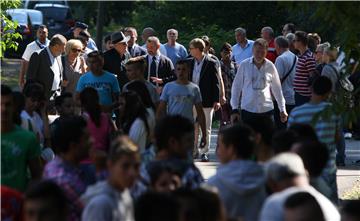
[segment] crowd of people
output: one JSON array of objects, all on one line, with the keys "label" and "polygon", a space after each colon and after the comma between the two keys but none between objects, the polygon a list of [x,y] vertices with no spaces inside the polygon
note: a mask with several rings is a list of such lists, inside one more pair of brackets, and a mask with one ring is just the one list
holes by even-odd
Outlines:
[{"label": "crowd of people", "polygon": [[[318,34],[298,30],[290,23],[284,25],[281,36],[275,37],[272,27],[262,27],[260,39],[248,40],[244,27],[235,28],[235,46],[225,42],[218,58],[207,35],[190,40],[188,49],[177,42],[179,32],[173,28],[167,31],[167,43],[161,44],[153,28],[145,28],[141,35],[144,45],[137,45],[137,30],[133,27],[127,27],[104,38],[105,51],[99,51],[84,23],[78,22],[66,35],[56,34],[49,41],[47,26],[39,26],[36,40],[28,45],[22,58],[19,79],[20,92],[1,84],[1,203],[3,220],[61,220],[192,221],[259,220],[264,221],[297,220],[352,221],[360,219],[360,200],[339,204],[336,176],[337,166],[345,166],[344,126],[340,116],[333,114],[326,117],[318,114],[331,106],[341,88],[339,81],[343,63],[338,48],[322,42]],[[206,181],[193,161],[208,162],[214,112],[220,113],[220,126],[216,148],[216,153],[220,164],[215,175]],[[359,84],[359,61],[354,60],[351,79],[355,87]]]}]

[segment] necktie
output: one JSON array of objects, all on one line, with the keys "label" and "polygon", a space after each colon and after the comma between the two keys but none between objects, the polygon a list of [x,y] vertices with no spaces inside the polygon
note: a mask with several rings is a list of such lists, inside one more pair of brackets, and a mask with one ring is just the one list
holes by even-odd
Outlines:
[{"label": "necktie", "polygon": [[128,47],[128,51],[132,57],[133,56],[134,56],[132,52],[132,47]]},{"label": "necktie", "polygon": [[150,68],[150,76],[152,76],[156,77],[156,58],[157,57],[153,56],[152,61]]}]

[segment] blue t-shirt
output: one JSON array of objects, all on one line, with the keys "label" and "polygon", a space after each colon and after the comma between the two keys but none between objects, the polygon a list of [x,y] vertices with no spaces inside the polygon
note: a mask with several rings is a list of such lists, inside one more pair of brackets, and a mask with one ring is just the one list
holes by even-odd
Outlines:
[{"label": "blue t-shirt", "polygon": [[174,66],[175,66],[177,61],[183,59],[185,59],[188,55],[188,54],[184,46],[180,44],[177,43],[176,42],[174,47],[170,46],[166,43],[164,46],[166,50],[167,54],[167,57],[171,60]]},{"label": "blue t-shirt", "polygon": [[81,76],[79,80],[77,85],[76,92],[80,93],[85,87],[92,87],[97,90],[99,97],[99,101],[101,105],[110,105],[113,103],[112,98],[112,94],[120,94],[120,89],[118,81],[114,75],[104,70],[104,74],[100,76],[95,76],[92,72],[88,72]]},{"label": "blue t-shirt", "polygon": [[193,107],[194,105],[202,102],[202,100],[199,87],[190,81],[187,85],[183,85],[176,82],[170,82],[165,85],[160,98],[160,101],[163,101],[167,103],[167,114],[172,115],[178,114],[184,116],[194,122],[193,113]]}]

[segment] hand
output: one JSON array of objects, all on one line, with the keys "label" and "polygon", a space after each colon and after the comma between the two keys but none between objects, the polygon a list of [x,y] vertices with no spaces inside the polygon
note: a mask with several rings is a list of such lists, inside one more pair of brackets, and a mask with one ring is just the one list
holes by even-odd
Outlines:
[{"label": "hand", "polygon": [[219,102],[215,102],[213,105],[214,110],[216,111],[220,109],[221,107],[221,106]]},{"label": "hand", "polygon": [[282,123],[283,123],[287,122],[288,114],[285,112],[281,112],[280,115],[280,119]]},{"label": "hand", "polygon": [[220,104],[223,105],[225,104],[227,100],[226,100],[225,96],[221,96],[220,99]]},{"label": "hand", "polygon": [[63,87],[67,87],[69,82],[67,80],[63,80],[61,83],[62,88]]},{"label": "hand", "polygon": [[199,148],[202,149],[206,146],[207,142],[207,140],[206,136],[202,136],[201,139]]},{"label": "hand", "polygon": [[156,87],[156,90],[159,95],[162,93],[162,88],[164,87]]},{"label": "hand", "polygon": [[19,80],[19,85],[20,89],[24,89],[23,88],[25,84],[25,80],[24,77],[20,77]]},{"label": "hand", "polygon": [[232,115],[231,113],[230,120],[232,124],[236,123],[240,121],[240,114],[238,113],[233,113]]},{"label": "hand", "polygon": [[151,77],[152,82],[159,84],[163,84],[163,80],[160,78],[155,77]]}]

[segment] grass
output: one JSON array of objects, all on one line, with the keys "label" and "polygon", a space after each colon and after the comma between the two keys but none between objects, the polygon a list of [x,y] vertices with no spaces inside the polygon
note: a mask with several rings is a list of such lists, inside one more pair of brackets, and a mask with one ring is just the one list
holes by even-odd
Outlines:
[{"label": "grass", "polygon": [[355,184],[352,189],[344,193],[341,198],[343,200],[360,200],[360,180],[357,180]]},{"label": "grass", "polygon": [[20,67],[20,60],[16,59],[7,59],[5,58],[1,60],[1,67],[0,78],[1,84],[5,84],[9,86],[14,89],[18,89],[18,78]]},{"label": "grass", "polygon": [[0,78],[1,84],[4,84],[10,86],[12,88],[16,88],[18,85],[18,77],[15,75],[9,76],[3,75],[2,72]]}]

